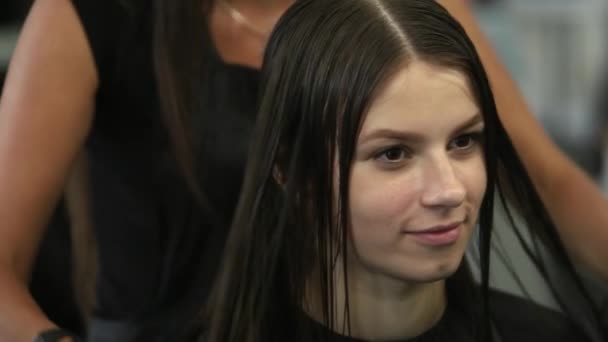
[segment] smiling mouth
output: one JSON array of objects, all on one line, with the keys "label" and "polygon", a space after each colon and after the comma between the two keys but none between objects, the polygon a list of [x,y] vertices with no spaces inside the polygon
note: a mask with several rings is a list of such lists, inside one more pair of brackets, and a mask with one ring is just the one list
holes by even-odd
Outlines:
[{"label": "smiling mouth", "polygon": [[408,231],[404,233],[411,236],[417,241],[422,244],[432,246],[438,246],[451,245],[457,241],[461,233],[463,222],[462,221],[451,224],[439,226],[419,231]]}]

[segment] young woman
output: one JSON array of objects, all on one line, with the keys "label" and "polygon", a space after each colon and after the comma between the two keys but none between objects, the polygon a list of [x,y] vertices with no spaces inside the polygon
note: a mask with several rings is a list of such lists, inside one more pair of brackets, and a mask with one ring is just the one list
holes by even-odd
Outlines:
[{"label": "young woman", "polygon": [[[210,325],[205,337],[212,342],[263,341],[542,341],[605,340],[593,303],[588,297],[499,119],[483,66],[463,28],[437,2],[421,0],[303,0],[291,7],[279,22],[269,42],[263,67],[262,100],[242,193],[225,254],[224,263],[210,303]],[[550,272],[542,272],[557,298],[564,298],[563,284],[572,284],[566,295],[576,298],[576,304],[562,303],[561,312],[546,309],[527,300],[489,289],[488,276],[492,269],[489,252],[495,204],[522,216],[527,225],[513,225],[532,262],[542,271],[549,262],[559,265],[559,286]],[[482,275],[480,286],[474,282],[462,257],[471,239],[479,239]],[[572,318],[575,314],[589,318],[580,323]]]}]

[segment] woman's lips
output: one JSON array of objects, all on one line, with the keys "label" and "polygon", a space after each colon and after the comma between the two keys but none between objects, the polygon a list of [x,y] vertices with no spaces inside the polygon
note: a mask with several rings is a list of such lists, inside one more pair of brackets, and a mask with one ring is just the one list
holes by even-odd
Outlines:
[{"label": "woman's lips", "polygon": [[418,231],[406,231],[405,234],[410,235],[416,239],[419,242],[425,245],[434,246],[441,246],[448,245],[452,244],[457,241],[461,233],[462,222],[458,222],[453,224],[436,226],[431,228]]}]

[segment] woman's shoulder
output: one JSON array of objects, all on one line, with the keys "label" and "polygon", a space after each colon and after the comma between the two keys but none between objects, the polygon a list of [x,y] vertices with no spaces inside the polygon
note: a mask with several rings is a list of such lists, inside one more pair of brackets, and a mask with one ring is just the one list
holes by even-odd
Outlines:
[{"label": "woman's shoulder", "polygon": [[151,17],[151,6],[146,4],[140,0],[111,0],[101,1],[79,0],[72,0],[73,6],[80,20],[81,25],[88,42],[96,64],[99,69],[103,69],[114,57],[121,41],[125,39],[129,32],[133,32],[133,28],[142,26],[147,19]]},{"label": "woman's shoulder", "polygon": [[502,338],[502,342],[509,342],[514,341],[518,342],[529,341],[551,341],[555,342],[566,341],[585,341],[589,340],[577,325],[563,313],[554,309],[535,303],[532,301],[512,294],[497,290],[490,290],[490,300],[492,319],[499,334]]},{"label": "woman's shoulder", "polygon": [[101,1],[79,0],[72,0],[73,7],[80,20],[83,28],[89,37],[91,33],[100,34],[104,33],[109,36],[120,26],[141,7],[138,1],[114,0]]},{"label": "woman's shoulder", "polygon": [[104,27],[110,27],[116,24],[116,22],[104,22],[108,19],[116,19],[125,18],[125,16],[136,14],[139,11],[150,10],[152,6],[146,6],[147,2],[140,0],[111,0],[101,1],[79,0],[71,0],[75,10],[83,22],[84,23],[97,19],[99,23],[104,23]]}]

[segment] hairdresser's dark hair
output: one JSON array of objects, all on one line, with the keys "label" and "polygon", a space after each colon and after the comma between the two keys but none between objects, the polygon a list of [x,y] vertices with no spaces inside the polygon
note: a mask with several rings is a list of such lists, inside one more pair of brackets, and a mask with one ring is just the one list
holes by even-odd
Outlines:
[{"label": "hairdresser's dark hair", "polygon": [[[348,181],[332,182],[336,170],[340,180],[348,180],[357,137],[366,112],[375,95],[395,71],[417,60],[460,71],[467,77],[485,122],[484,153],[488,184],[479,215],[479,240],[481,265],[480,310],[471,317],[471,325],[478,341],[491,341],[488,302],[489,253],[495,197],[505,206],[519,211],[528,224],[533,241],[543,242],[573,279],[577,278],[554,229],[499,119],[487,77],[473,45],[460,24],[433,0],[305,0],[298,2],[285,13],[272,35],[265,55],[260,110],[242,194],[225,253],[223,267],[211,300],[209,340],[213,342],[237,342],[298,341],[307,335],[300,327],[302,305],[306,305],[305,287],[316,281],[320,289],[324,324],[333,329],[336,314],[333,304],[334,275],[331,268],[338,255],[346,253],[347,228],[349,224]],[[473,280],[467,276],[459,278],[473,288]],[[334,185],[339,195],[336,207],[333,195]],[[277,326],[278,322],[290,322],[289,328]],[[287,330],[290,336],[280,336],[277,332]],[[320,274],[312,276],[311,269],[320,269]],[[577,289],[584,290],[576,280]],[[464,265],[458,274],[466,271]],[[542,269],[542,259],[537,265]]]},{"label": "hairdresser's dark hair", "polygon": [[[190,130],[193,114],[206,115],[206,110],[200,110],[202,89],[205,63],[209,62],[207,50],[213,45],[208,30],[209,16],[215,0],[113,0],[111,6],[119,6],[129,20],[125,34],[128,38],[123,44],[148,44],[151,54],[143,56],[152,60],[152,70],[160,104],[160,114],[164,123],[173,157],[184,182],[201,210],[212,210],[197,177],[195,133],[204,136],[204,132]],[[66,194],[72,229],[74,250],[75,278],[80,308],[88,320],[95,302],[93,286],[97,261],[94,251],[93,224],[85,201],[89,198],[87,171],[81,166],[86,164],[86,154],[79,159]],[[197,262],[193,257],[200,255],[196,237],[201,236],[200,232],[171,230],[167,236],[165,260],[167,266],[158,282],[165,284],[175,281],[175,275],[181,265]],[[152,301],[156,302],[154,317],[146,317],[147,322],[134,322],[141,325],[160,326],[154,331],[156,339],[163,333],[171,334],[171,338],[179,338],[174,335],[177,330],[187,330],[184,316],[193,316],[194,312],[185,312],[183,303],[168,303],[168,297],[175,297],[163,289]],[[122,58],[124,51],[130,51],[121,45],[118,52]],[[200,299],[187,297],[192,302]],[[168,317],[176,323],[167,323]],[[140,336],[139,340],[151,339]],[[213,129],[210,124],[204,129]],[[186,245],[183,240],[189,240]]]},{"label": "hairdresser's dark hair", "polygon": [[194,133],[189,130],[192,113],[196,112],[200,105],[201,83],[199,78],[192,75],[202,75],[205,61],[205,45],[210,46],[212,43],[207,30],[208,17],[213,6],[214,0],[155,0],[153,6],[153,55],[154,69],[163,117],[170,137],[170,141],[182,174],[190,189],[202,205],[208,205],[206,197],[201,191],[196,177],[194,143]]}]

